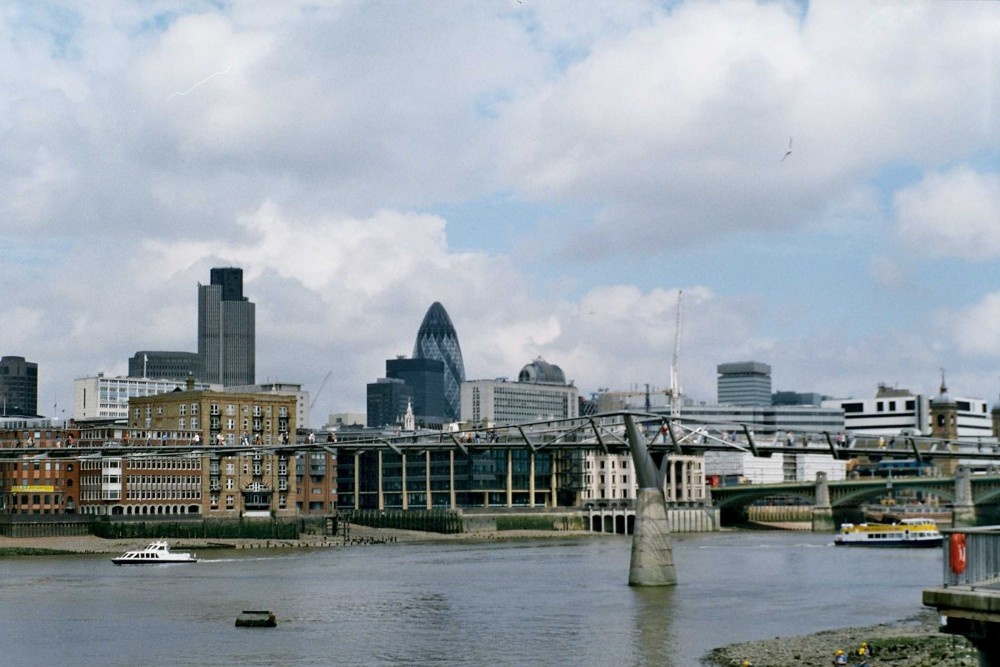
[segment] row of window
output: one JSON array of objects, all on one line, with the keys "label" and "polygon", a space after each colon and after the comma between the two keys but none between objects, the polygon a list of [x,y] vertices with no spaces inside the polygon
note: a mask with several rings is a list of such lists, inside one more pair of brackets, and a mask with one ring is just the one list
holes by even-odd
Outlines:
[{"label": "row of window", "polygon": [[183,490],[137,490],[129,489],[126,495],[126,499],[143,500],[165,500],[188,499],[200,499],[201,495],[200,490],[193,490],[189,489]]}]

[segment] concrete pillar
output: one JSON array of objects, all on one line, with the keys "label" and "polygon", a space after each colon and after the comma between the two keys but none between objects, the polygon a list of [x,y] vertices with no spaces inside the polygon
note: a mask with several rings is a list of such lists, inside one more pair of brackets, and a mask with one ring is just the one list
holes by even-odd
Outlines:
[{"label": "concrete pillar", "polygon": [[535,453],[532,449],[529,453],[529,507],[535,507]]},{"label": "concrete pillar", "polygon": [[638,493],[635,525],[632,544],[629,578],[629,586],[664,586],[677,584],[676,573],[672,555],[672,544],[666,508],[662,492],[658,489],[640,489]]},{"label": "concrete pillar", "polygon": [[402,510],[408,510],[407,476],[407,455],[403,452],[400,456],[401,464],[401,482],[402,504]]},{"label": "concrete pillar", "polygon": [[555,509],[558,505],[558,499],[556,483],[557,477],[561,467],[560,458],[554,454],[551,454],[551,463],[550,468],[551,472],[550,477],[550,483],[549,496],[551,500],[550,506]]},{"label": "concrete pillar", "polygon": [[955,472],[955,495],[953,507],[953,527],[970,527],[976,525],[976,514],[971,485],[971,470],[966,466],[959,466]]},{"label": "concrete pillar", "polygon": [[833,512],[830,497],[828,475],[822,471],[817,473],[816,485],[815,490],[816,501],[812,511],[812,530],[815,532],[825,532],[837,530],[833,517]]},{"label": "concrete pillar", "polygon": [[450,507],[454,511],[457,507],[457,503],[455,485],[455,455],[454,450],[449,450],[449,485]]},{"label": "concrete pillar", "polygon": [[385,509],[383,487],[383,458],[382,451],[378,449],[377,454],[377,507],[380,511]]},{"label": "concrete pillar", "polygon": [[360,464],[360,453],[356,451],[354,454],[354,482],[353,505],[353,509],[359,509],[360,495],[359,486],[360,474],[359,470]]},{"label": "concrete pillar", "polygon": [[508,448],[506,452],[506,506],[509,508],[513,506],[512,492],[513,480],[512,467],[513,463],[512,454],[512,450]]},{"label": "concrete pillar", "polygon": [[632,545],[629,579],[629,586],[664,586],[677,584],[676,573],[672,555],[672,544],[661,476],[655,463],[649,455],[644,436],[640,433],[633,417],[625,414],[625,425],[638,485],[636,505],[636,517]]},{"label": "concrete pillar", "polygon": [[431,454],[429,450],[425,452],[425,492],[426,504],[425,506],[428,511],[433,509],[431,482]]}]

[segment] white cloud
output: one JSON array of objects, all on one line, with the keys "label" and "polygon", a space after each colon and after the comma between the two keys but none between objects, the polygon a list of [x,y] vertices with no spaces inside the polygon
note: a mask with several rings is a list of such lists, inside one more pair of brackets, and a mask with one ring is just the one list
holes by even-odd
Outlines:
[{"label": "white cloud", "polygon": [[[329,369],[337,369],[323,396],[328,407],[362,407],[364,383],[382,374],[384,358],[408,352],[429,303],[442,300],[457,325],[471,376],[511,375],[538,354],[561,366],[583,388],[666,382],[672,353],[677,286],[686,289],[681,381],[694,397],[713,398],[716,363],[747,358],[770,362],[785,389],[868,393],[876,381],[922,382],[928,368],[956,366],[955,377],[986,388],[990,360],[993,296],[981,295],[975,330],[936,328],[920,272],[885,246],[882,215],[895,170],[931,174],[895,195],[902,242],[964,261],[996,258],[1000,244],[995,127],[1000,9],[993,3],[880,4],[862,3],[678,3],[272,3],[205,4],[158,0],[142,4],[24,3],[0,8],[0,206],[0,277],[18,305],[17,325],[0,330],[0,349],[42,363],[42,393],[67,395],[73,375],[122,371],[137,348],[195,349],[196,286],[213,266],[244,266],[248,296],[257,303],[260,375],[318,384]],[[841,272],[851,270],[855,323],[829,323],[826,308],[842,304]],[[895,285],[899,307],[890,329],[872,297]],[[825,267],[825,248],[802,230],[840,245],[846,266]],[[783,254],[808,258],[806,272],[796,276]],[[502,234],[487,225],[506,216]],[[781,161],[791,135],[793,155]]]},{"label": "white cloud", "polygon": [[946,320],[952,323],[951,327],[956,345],[963,354],[973,357],[982,355],[994,360],[1000,357],[1000,292],[992,292],[984,295],[978,303],[959,311],[945,314]]},{"label": "white cloud", "polygon": [[[686,3],[592,45],[588,56],[509,104],[502,119],[506,149],[502,161],[504,179],[531,197],[591,202],[600,212],[595,224],[572,235],[573,248],[601,253],[637,251],[627,239],[639,233],[653,242],[638,250],[648,252],[665,244],[689,244],[732,232],[777,232],[807,225],[863,184],[879,165],[891,161],[922,163],[971,155],[986,145],[997,147],[997,134],[983,124],[982,109],[995,107],[997,90],[981,85],[994,74],[992,48],[968,36],[1000,36],[996,8],[959,9],[949,5],[887,6],[845,2],[812,4],[802,21],[777,3],[720,3]],[[790,135],[794,140],[792,156],[780,162]]]},{"label": "white cloud", "polygon": [[894,197],[897,219],[897,233],[903,245],[923,255],[955,257],[973,261],[991,260],[1000,257],[1000,173],[979,173],[967,167],[958,167],[947,172],[929,174],[921,182],[896,192]]}]

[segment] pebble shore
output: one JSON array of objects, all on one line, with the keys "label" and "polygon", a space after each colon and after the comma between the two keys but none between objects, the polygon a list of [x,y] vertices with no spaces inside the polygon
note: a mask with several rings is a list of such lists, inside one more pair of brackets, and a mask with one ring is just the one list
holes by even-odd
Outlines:
[{"label": "pebble shore", "polygon": [[785,637],[734,644],[713,650],[705,658],[707,664],[723,667],[738,667],[747,659],[755,667],[792,667],[834,665],[835,650],[842,649],[851,656],[849,665],[858,665],[856,651],[863,640],[875,648],[868,664],[872,667],[975,667],[979,666],[978,653],[965,637],[942,634],[938,628],[938,617],[933,610],[927,609],[910,618],[887,624],[824,631],[805,636]]}]

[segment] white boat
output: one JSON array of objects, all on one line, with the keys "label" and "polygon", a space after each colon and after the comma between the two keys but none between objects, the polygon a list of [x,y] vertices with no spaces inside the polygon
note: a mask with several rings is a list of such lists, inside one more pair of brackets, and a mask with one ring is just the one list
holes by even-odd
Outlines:
[{"label": "white boat", "polygon": [[840,531],[835,537],[835,545],[840,546],[905,547],[936,547],[942,544],[942,536],[933,520],[921,517],[922,518],[907,518],[895,523],[865,523],[857,524],[845,523],[841,525]]},{"label": "white boat", "polygon": [[111,561],[117,565],[130,564],[157,564],[180,563],[190,563],[197,562],[196,554],[183,552],[171,553],[167,541],[157,541],[140,550],[129,551]]}]

